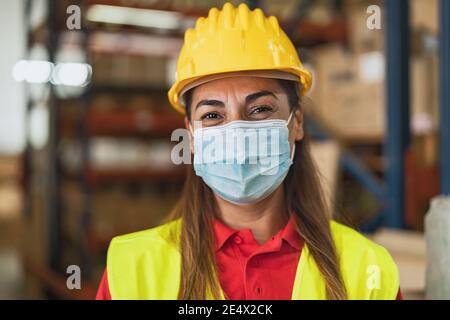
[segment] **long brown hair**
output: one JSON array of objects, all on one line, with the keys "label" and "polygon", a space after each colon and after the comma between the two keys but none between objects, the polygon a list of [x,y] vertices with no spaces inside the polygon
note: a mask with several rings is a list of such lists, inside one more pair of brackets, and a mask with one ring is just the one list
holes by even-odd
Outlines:
[{"label": "long brown hair", "polygon": [[[298,233],[303,239],[314,259],[325,281],[327,299],[346,299],[346,292],[339,269],[339,263],[331,233],[322,189],[319,180],[319,174],[310,154],[309,140],[305,132],[305,137],[296,143],[295,153],[293,163],[284,182],[285,198],[288,211],[294,214],[295,227]],[[182,218],[180,245],[182,265],[179,299],[205,299],[207,290],[216,299],[220,298],[221,289],[216,268],[214,248],[214,239],[212,221],[217,212],[213,192],[194,171],[192,165],[188,165],[187,177],[181,197],[170,219]],[[291,110],[301,107],[297,86],[293,81],[279,80],[281,85],[287,93]],[[190,110],[191,90],[185,94],[188,120],[190,117]]]}]

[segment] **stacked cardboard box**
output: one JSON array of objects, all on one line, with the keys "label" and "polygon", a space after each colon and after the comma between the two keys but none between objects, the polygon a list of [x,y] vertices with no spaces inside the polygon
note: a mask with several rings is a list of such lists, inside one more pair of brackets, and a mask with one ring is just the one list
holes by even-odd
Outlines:
[{"label": "stacked cardboard box", "polygon": [[330,218],[334,215],[335,193],[336,195],[337,182],[339,171],[339,163],[340,149],[338,143],[331,141],[327,141],[323,142],[315,142],[311,144],[311,154],[320,174],[321,183],[324,194],[327,207]]},{"label": "stacked cardboard box", "polygon": [[[313,50],[312,59],[315,81],[311,95],[315,105],[311,110],[323,123],[327,127],[341,137],[380,137],[384,134],[386,125],[385,112],[385,70],[384,45],[385,32],[383,6],[377,2],[355,1],[347,1],[345,6],[349,37],[349,47],[339,44],[331,44]],[[410,79],[412,129],[414,133],[422,134],[432,132],[436,128],[438,121],[438,63],[435,53],[420,50],[411,57]],[[424,10],[422,15],[418,14],[419,9],[425,1],[419,0],[412,2],[413,12],[413,28],[419,28],[424,25],[429,29],[433,30],[432,25],[421,23],[427,15],[432,19],[435,8]],[[379,5],[381,21],[381,29],[370,29],[367,24],[371,14],[368,10],[368,5]]]},{"label": "stacked cardboard box", "polygon": [[384,21],[385,23],[383,6],[380,0],[365,1],[355,0],[350,0],[345,2],[345,14],[347,23],[347,27],[349,35],[349,42],[352,50],[357,53],[363,53],[377,51],[382,51],[384,47]]},{"label": "stacked cardboard box", "polygon": [[167,59],[159,57],[134,56],[120,55],[113,55],[95,54],[93,61],[93,82],[97,84],[108,85],[137,86],[164,87],[167,82],[166,79],[167,74],[166,65]]},{"label": "stacked cardboard box", "polygon": [[10,220],[19,218],[22,208],[22,190],[20,185],[21,173],[21,169],[20,167],[21,161],[20,157],[14,156],[4,156],[0,158],[0,220]]},{"label": "stacked cardboard box", "polygon": [[[166,216],[171,212],[179,194],[179,190],[174,186],[171,187],[167,186],[163,189],[159,186],[142,186],[138,188],[128,188],[118,185],[113,185],[106,187],[97,189],[91,193],[92,207],[90,218],[89,234],[85,234],[84,236],[94,235],[96,242],[109,240],[112,236],[137,231],[159,225]],[[64,203],[66,210],[65,212],[64,229],[69,238],[78,241],[81,230],[82,215],[84,214],[84,195],[79,186],[73,183],[65,183],[63,190]]]},{"label": "stacked cardboard box", "polygon": [[435,54],[422,54],[413,56],[411,60],[411,67],[410,71],[411,81],[411,129],[416,135],[421,135],[435,132],[439,124],[439,106],[438,83],[438,77],[439,69],[438,59]]},{"label": "stacked cardboard box", "polygon": [[[439,27],[439,0],[409,0],[410,18],[410,24],[413,29],[421,29],[437,34]],[[384,20],[383,1],[377,0],[344,0],[345,11],[347,15],[350,14],[355,21],[359,21],[360,28],[356,30],[352,30],[352,32],[361,32],[370,38],[367,32],[367,28],[361,28],[362,25],[366,20],[364,16],[361,12],[367,13],[369,6],[377,5],[381,10],[382,23],[384,24],[385,18]],[[373,13],[371,10],[366,16],[366,17]],[[382,42],[383,35],[380,35],[381,39]]]},{"label": "stacked cardboard box", "polygon": [[[89,165],[91,169],[98,170],[161,170],[166,171],[179,169],[171,159],[171,155],[173,144],[164,139],[154,139],[150,142],[134,138],[125,138],[121,139],[99,137],[90,139],[89,150],[90,158]],[[61,146],[62,154],[62,165],[66,172],[73,174],[82,168],[81,147],[79,143],[68,140],[64,140]]]},{"label": "stacked cardboard box", "polygon": [[312,99],[316,106],[313,111],[319,116],[326,126],[341,136],[367,136],[382,135],[384,127],[384,114],[383,109],[384,105],[383,86],[382,78],[383,58],[380,52],[375,52],[358,55],[346,50],[342,45],[334,44],[314,50],[315,84],[312,95]]},{"label": "stacked cardboard box", "polygon": [[411,14],[411,25],[415,28],[420,29],[424,29],[435,34],[439,33],[438,32],[439,24],[439,0],[413,0],[410,2]]}]

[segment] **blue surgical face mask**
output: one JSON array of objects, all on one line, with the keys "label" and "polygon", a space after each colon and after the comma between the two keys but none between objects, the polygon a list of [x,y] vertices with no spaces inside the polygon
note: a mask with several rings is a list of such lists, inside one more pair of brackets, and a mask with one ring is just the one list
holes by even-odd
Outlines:
[{"label": "blue surgical face mask", "polygon": [[199,128],[194,131],[194,170],[214,192],[227,201],[237,204],[248,204],[260,201],[271,194],[284,180],[292,163],[294,148],[292,152],[292,157],[288,138],[289,134],[288,125],[293,113],[291,113],[288,120],[236,121],[220,126]]}]

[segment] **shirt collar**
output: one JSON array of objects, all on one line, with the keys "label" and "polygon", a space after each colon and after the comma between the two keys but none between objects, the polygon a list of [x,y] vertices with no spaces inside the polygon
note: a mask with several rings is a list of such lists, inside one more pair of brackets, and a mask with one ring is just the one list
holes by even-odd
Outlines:
[{"label": "shirt collar", "polygon": [[294,215],[291,215],[287,223],[281,232],[281,238],[286,241],[287,241],[289,245],[298,250],[302,250],[303,242],[302,238],[295,228],[295,220]]},{"label": "shirt collar", "polygon": [[229,227],[220,221],[219,219],[215,218],[213,222],[215,241],[215,250],[218,251],[222,248],[226,241],[231,238],[234,234],[238,233],[238,230],[232,229],[234,228]]},{"label": "shirt collar", "polygon": [[[303,241],[300,235],[296,232],[295,227],[294,215],[291,215],[286,225],[277,233],[276,238],[278,235],[282,239],[286,241],[289,245],[300,251],[303,245]],[[239,232],[239,230],[234,229],[222,223],[219,219],[215,218],[213,221],[214,232],[215,238],[215,250],[217,251],[221,250],[225,243],[235,234]]]}]

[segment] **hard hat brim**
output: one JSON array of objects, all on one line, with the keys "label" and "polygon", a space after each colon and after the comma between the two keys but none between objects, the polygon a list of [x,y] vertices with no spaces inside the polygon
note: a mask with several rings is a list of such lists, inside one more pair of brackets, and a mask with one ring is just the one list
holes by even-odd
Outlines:
[{"label": "hard hat brim", "polygon": [[305,95],[310,89],[312,80],[312,75],[307,69],[289,67],[288,68],[251,70],[243,70],[219,72],[213,74],[201,75],[178,82],[178,81],[173,84],[168,93],[168,98],[173,108],[185,115],[185,108],[182,97],[186,91],[202,84],[215,80],[223,78],[239,76],[250,76],[298,81],[301,86],[301,95]]}]

